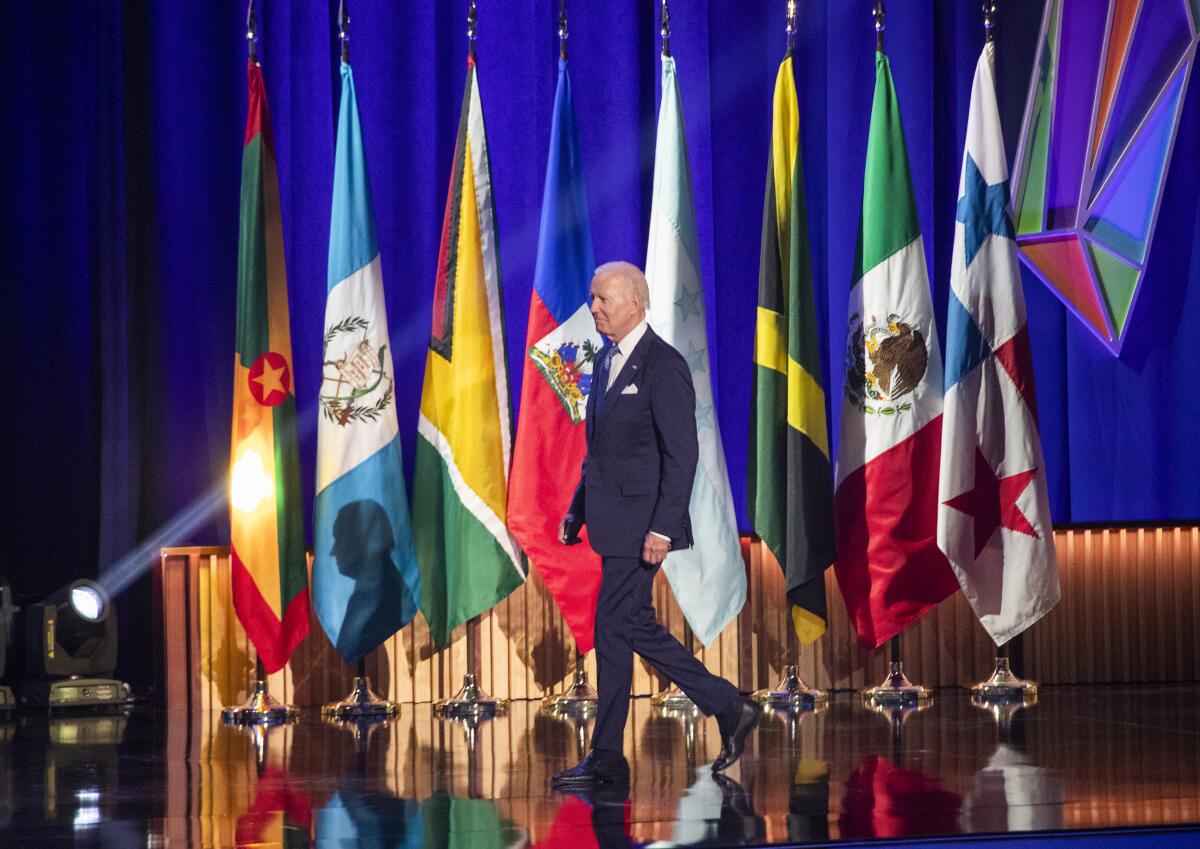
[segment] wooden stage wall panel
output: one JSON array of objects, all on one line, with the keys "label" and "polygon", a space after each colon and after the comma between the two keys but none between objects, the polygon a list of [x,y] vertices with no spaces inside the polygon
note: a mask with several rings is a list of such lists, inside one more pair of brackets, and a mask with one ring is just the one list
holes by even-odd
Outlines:
[{"label": "wooden stage wall panel", "polygon": [[[1200,681],[1200,527],[1061,530],[1055,533],[1063,594],[1062,603],[1023,637],[1025,673],[1045,684]],[[155,579],[161,693],[166,707],[210,711],[243,701],[253,676],[254,652],[233,614],[228,549],[215,547],[164,548]],[[480,618],[478,648],[482,686],[497,697],[534,700],[563,687],[574,667],[574,649],[566,626],[535,570],[528,583]],[[696,654],[708,667],[748,690],[775,684],[790,649],[782,573],[765,545],[744,541],[750,590],[744,612],[707,648],[696,646]],[[990,672],[994,648],[960,592],[921,619],[902,639],[907,671],[929,686],[962,686]],[[450,646],[436,651],[421,616],[369,656],[366,667],[378,691],[406,704],[428,702],[454,695],[468,667],[466,628],[456,629]],[[831,569],[826,575],[830,630],[820,641],[799,651],[800,674],[812,685],[829,689],[855,689],[875,683],[885,674],[886,650],[864,651],[857,643]],[[311,633],[297,649],[289,665],[269,678],[274,695],[302,706],[318,705],[345,696],[353,675],[325,637],[313,615]],[[661,573],[654,591],[660,619],[679,639],[685,639],[684,620]],[[663,685],[648,665],[636,664],[633,687],[635,695],[653,695]],[[584,660],[594,683],[594,654]]]}]

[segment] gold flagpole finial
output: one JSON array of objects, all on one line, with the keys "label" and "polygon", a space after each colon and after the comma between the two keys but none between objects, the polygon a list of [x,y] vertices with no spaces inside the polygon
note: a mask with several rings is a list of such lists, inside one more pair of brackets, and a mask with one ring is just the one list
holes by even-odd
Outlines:
[{"label": "gold flagpole finial", "polygon": [[670,41],[670,16],[667,0],[662,0],[661,5],[660,26],[661,24],[660,32],[662,39],[662,55],[667,57],[671,56]]},{"label": "gold flagpole finial", "polygon": [[338,33],[341,44],[341,61],[347,63],[350,61],[350,37],[349,33],[350,19],[346,0],[341,0],[339,7],[339,29]]},{"label": "gold flagpole finial", "polygon": [[467,33],[469,45],[469,58],[474,59],[476,55],[477,23],[477,16],[475,0],[470,0],[469,5],[467,21]]},{"label": "gold flagpole finial", "polygon": [[249,61],[257,63],[257,23],[254,5],[254,0],[249,0],[247,9],[246,26],[246,32],[245,37],[247,41]]},{"label": "gold flagpole finial", "polygon": [[885,13],[883,0],[875,0],[874,6],[872,14],[875,22],[876,42],[876,48],[878,52],[883,52],[884,48]]},{"label": "gold flagpole finial", "polygon": [[984,0],[983,6],[985,38],[985,42],[990,43],[994,41],[994,37],[996,9],[996,3],[992,0]]},{"label": "gold flagpole finial", "polygon": [[786,29],[787,41],[787,54],[791,55],[794,49],[797,26],[797,5],[796,0],[787,0],[787,7]]},{"label": "gold flagpole finial", "polygon": [[565,61],[568,57],[567,44],[569,35],[568,30],[567,7],[566,0],[562,0],[558,18],[558,33],[560,44],[560,59]]}]

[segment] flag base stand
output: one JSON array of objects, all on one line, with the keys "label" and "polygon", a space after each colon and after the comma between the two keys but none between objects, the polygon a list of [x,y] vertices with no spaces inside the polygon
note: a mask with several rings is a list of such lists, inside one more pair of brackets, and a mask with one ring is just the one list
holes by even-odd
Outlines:
[{"label": "flag base stand", "polygon": [[777,710],[810,710],[827,703],[829,698],[828,692],[809,687],[799,676],[796,665],[788,664],[784,667],[783,678],[773,689],[761,689],[753,693],[752,699],[764,707]]},{"label": "flag base stand", "polygon": [[[651,705],[663,714],[681,716],[699,711],[693,701],[672,682],[668,687],[651,697]],[[694,642],[694,635],[685,618],[684,627],[684,646],[689,654],[695,655]]]},{"label": "flag base stand", "polygon": [[270,694],[264,677],[259,676],[247,701],[240,706],[223,709],[221,713],[222,722],[227,725],[275,725],[288,723],[296,720],[300,713],[295,706],[280,703]]},{"label": "flag base stand", "polygon": [[994,670],[989,679],[973,684],[970,688],[972,701],[1014,703],[1022,706],[1029,701],[1036,702],[1038,691],[1037,682],[1021,679],[1011,671],[1009,658],[1005,655],[997,655]]},{"label": "flag base stand", "polygon": [[547,695],[542,702],[544,711],[553,714],[565,714],[587,716],[595,713],[598,706],[598,698],[596,690],[591,686],[586,672],[581,663],[577,663],[572,682],[564,693]]},{"label": "flag base stand", "polygon": [[690,714],[699,710],[689,697],[684,694],[677,686],[671,686],[651,697],[651,705],[661,713],[680,715]]},{"label": "flag base stand", "polygon": [[434,702],[434,713],[441,718],[454,719],[481,719],[507,715],[509,700],[492,698],[479,686],[474,673],[465,673],[462,686],[454,697]]},{"label": "flag base stand", "polygon": [[902,662],[893,660],[890,664],[890,671],[881,684],[861,691],[862,700],[872,707],[895,705],[916,705],[930,700],[932,693],[928,687],[914,683],[904,674]]},{"label": "flag base stand", "polygon": [[363,719],[368,720],[385,720],[399,715],[400,709],[399,704],[381,698],[372,690],[369,678],[363,674],[355,677],[352,692],[343,700],[326,704],[322,708],[322,716],[328,719],[343,720]]},{"label": "flag base stand", "polygon": [[923,685],[916,684],[909,680],[904,671],[901,656],[900,638],[898,634],[890,639],[890,661],[889,672],[881,684],[861,691],[861,696],[865,704],[870,708],[892,705],[913,705],[928,701],[932,695],[931,690]]}]

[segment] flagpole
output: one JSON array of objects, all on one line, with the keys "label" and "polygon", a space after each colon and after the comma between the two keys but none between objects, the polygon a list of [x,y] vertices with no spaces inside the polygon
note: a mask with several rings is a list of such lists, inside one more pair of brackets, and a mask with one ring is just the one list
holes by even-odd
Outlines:
[{"label": "flagpole", "polygon": [[566,0],[562,0],[558,20],[558,33],[560,44],[560,59],[565,62],[568,58],[568,54],[567,43],[569,35],[568,29],[567,10]]},{"label": "flagpole", "polygon": [[872,14],[874,19],[876,36],[876,48],[877,52],[884,52],[884,47],[885,13],[883,0],[875,0],[874,6]]},{"label": "flagpole", "polygon": [[662,0],[660,10],[660,32],[662,40],[662,56],[667,57],[671,57],[670,38],[670,16],[667,0]]},{"label": "flagpole", "polygon": [[338,33],[341,44],[341,61],[348,64],[350,61],[350,37],[349,32],[350,18],[347,5],[345,0],[341,0],[339,5],[338,24],[339,28]]},{"label": "flagpole", "polygon": [[787,0],[787,23],[786,27],[787,43],[786,56],[793,55],[795,44],[797,13],[797,7],[796,0]]},{"label": "flagpole", "polygon": [[254,0],[249,0],[247,9],[246,26],[246,33],[245,37],[247,41],[248,51],[248,60],[253,63],[257,63],[257,54],[256,50],[257,40],[257,24],[254,5]]},{"label": "flagpole", "polygon": [[469,4],[467,21],[468,55],[471,60],[476,59],[477,19],[476,5],[475,0],[470,0]]}]

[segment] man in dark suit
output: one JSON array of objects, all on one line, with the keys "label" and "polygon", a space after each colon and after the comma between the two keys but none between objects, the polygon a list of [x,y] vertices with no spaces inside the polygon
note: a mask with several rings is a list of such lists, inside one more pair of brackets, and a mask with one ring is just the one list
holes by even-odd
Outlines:
[{"label": "man in dark suit", "polygon": [[595,620],[599,702],[591,752],[579,765],[554,775],[555,786],[619,783],[628,779],[628,766],[621,752],[635,652],[678,685],[706,715],[716,715],[724,746],[713,770],[725,769],[740,756],[747,735],[757,723],[760,712],[728,682],[709,671],[657,621],[651,598],[652,581],[669,550],[693,545],[688,507],[698,458],[694,385],[685,359],[646,325],[649,289],[643,273],[630,263],[607,263],[596,270],[591,285],[591,310],[597,329],[607,340],[594,365],[586,415],[587,452],[580,481],[560,531],[563,543],[574,544],[586,523],[590,545],[602,558],[602,579]]}]

